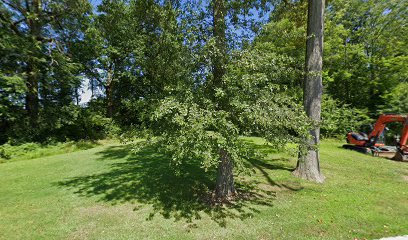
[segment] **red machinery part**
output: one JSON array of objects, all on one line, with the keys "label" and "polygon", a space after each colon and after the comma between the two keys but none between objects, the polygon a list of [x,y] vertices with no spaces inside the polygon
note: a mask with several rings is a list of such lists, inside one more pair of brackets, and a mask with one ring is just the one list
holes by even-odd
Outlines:
[{"label": "red machinery part", "polygon": [[[381,156],[384,154],[389,155],[395,152],[394,159],[402,161],[408,161],[408,144],[407,146],[408,138],[408,115],[394,114],[383,114],[379,116],[379,117],[374,126],[372,131],[368,135],[364,133],[360,133],[350,132],[347,135],[347,141],[350,145],[344,145],[345,148],[355,150],[362,152],[362,150],[367,148],[371,148],[373,155],[376,155]],[[394,151],[382,151],[381,148],[388,148],[384,144],[378,143],[378,139],[385,129],[387,124],[393,122],[399,122],[403,124],[403,128],[401,133],[401,137],[397,147]]]}]

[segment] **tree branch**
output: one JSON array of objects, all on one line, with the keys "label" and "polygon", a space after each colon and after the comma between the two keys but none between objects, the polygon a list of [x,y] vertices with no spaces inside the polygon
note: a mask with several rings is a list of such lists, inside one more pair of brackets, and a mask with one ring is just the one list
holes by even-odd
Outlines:
[{"label": "tree branch", "polygon": [[[17,27],[15,23],[13,23],[8,19],[1,13],[0,14],[0,20],[4,20],[2,21],[9,25],[10,29],[16,34],[20,36],[22,36],[22,34]],[[22,20],[17,21],[19,22]]]},{"label": "tree branch", "polygon": [[16,11],[19,11],[22,15],[26,16],[27,12],[27,11],[20,7],[4,0],[0,0],[3,3]]},{"label": "tree branch", "polygon": [[25,0],[25,3],[27,11],[30,12],[30,8],[29,1],[27,0]]}]

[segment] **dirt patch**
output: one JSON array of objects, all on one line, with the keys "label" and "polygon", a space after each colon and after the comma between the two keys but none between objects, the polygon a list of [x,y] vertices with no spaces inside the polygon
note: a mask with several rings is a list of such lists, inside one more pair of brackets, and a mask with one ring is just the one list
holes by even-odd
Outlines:
[{"label": "dirt patch", "polygon": [[405,181],[408,181],[408,175],[403,175],[405,176],[402,176]]},{"label": "dirt patch", "polygon": [[98,206],[85,207],[81,207],[77,209],[78,213],[83,217],[88,216],[93,216],[105,213],[107,211],[107,207],[100,205],[96,205]]},{"label": "dirt patch", "polygon": [[77,240],[82,240],[89,239],[91,234],[96,230],[96,223],[94,222],[90,222],[90,223],[83,225],[80,227],[74,230],[68,237],[68,239]]},{"label": "dirt patch", "polygon": [[274,192],[278,192],[284,190],[284,188],[280,187],[282,186],[268,184],[260,183],[262,184],[258,184],[259,189],[264,190],[262,191]]},{"label": "dirt patch", "polygon": [[287,181],[282,183],[270,184],[262,183],[258,184],[258,188],[262,191],[271,192],[276,192],[294,191],[298,191],[303,189],[303,187],[297,182]]},{"label": "dirt patch", "polygon": [[94,206],[84,207],[79,207],[75,209],[76,213],[75,215],[80,218],[76,221],[81,221],[81,225],[72,230],[67,239],[79,240],[86,239],[94,238],[96,231],[100,231],[101,227],[107,219],[112,219],[112,221],[116,221],[118,217],[125,219],[129,219],[135,216],[135,212],[133,204],[124,204],[119,206],[115,206],[99,204]]},{"label": "dirt patch", "polygon": [[96,218],[100,216],[124,216],[131,217],[134,213],[135,210],[137,210],[135,206],[131,204],[124,204],[120,205],[116,205],[114,206],[108,205],[98,205],[87,207],[81,207],[77,208],[78,213],[81,217],[86,218]]}]

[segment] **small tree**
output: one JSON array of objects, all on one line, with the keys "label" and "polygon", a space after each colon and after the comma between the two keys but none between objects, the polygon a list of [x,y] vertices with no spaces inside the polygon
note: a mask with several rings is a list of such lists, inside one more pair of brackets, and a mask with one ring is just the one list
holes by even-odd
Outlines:
[{"label": "small tree", "polygon": [[163,151],[172,157],[172,164],[177,171],[181,171],[184,164],[188,161],[198,161],[205,170],[216,169],[214,197],[217,201],[224,201],[235,195],[234,174],[243,169],[245,160],[251,157],[255,150],[239,139],[241,134],[254,134],[264,137],[275,146],[282,147],[289,142],[301,144],[308,135],[307,119],[301,108],[292,97],[285,92],[285,88],[278,85],[279,79],[292,70],[288,69],[285,65],[286,59],[272,53],[264,46],[258,46],[253,49],[234,54],[230,46],[228,27],[229,18],[233,15],[231,2],[222,0],[214,0],[210,2],[212,26],[208,27],[212,33],[210,37],[205,38],[206,42],[202,46],[202,38],[191,44],[189,37],[199,23],[191,23],[191,18],[186,20],[188,28],[184,29],[180,26],[185,33],[186,41],[181,51],[186,51],[185,55],[189,62],[185,66],[196,66],[203,63],[199,68],[191,68],[191,73],[180,78],[175,85],[167,83],[165,88],[170,89],[169,95],[163,98],[150,101],[149,108],[144,115],[148,124],[147,131],[155,138],[150,138],[147,142],[158,144]]},{"label": "small tree", "polygon": [[[155,103],[151,112],[147,112],[145,116],[149,116],[149,135],[155,137],[148,140],[151,144],[157,144],[161,150],[172,157],[172,163],[176,171],[180,171],[185,163],[191,161],[200,163],[204,170],[217,169],[217,177],[215,181],[214,197],[218,201],[226,200],[235,194],[234,175],[244,168],[245,161],[252,157],[255,151],[251,146],[240,140],[240,135],[254,134],[265,138],[277,148],[286,146],[287,143],[295,143],[305,147],[304,139],[308,139],[310,124],[302,108],[288,92],[277,84],[279,77],[284,75],[289,71],[284,64],[286,60],[264,50],[264,45],[256,49],[242,52],[234,57],[230,63],[226,65],[223,81],[223,87],[215,90],[215,102],[207,93],[205,86],[197,86],[191,81],[186,80],[173,89],[172,95],[165,98]],[[218,107],[221,102],[223,108]]]}]

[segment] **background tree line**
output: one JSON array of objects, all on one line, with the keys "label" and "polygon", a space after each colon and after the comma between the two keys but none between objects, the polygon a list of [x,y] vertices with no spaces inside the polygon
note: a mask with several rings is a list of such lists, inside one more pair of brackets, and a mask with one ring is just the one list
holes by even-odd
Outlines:
[{"label": "background tree line", "polygon": [[[96,7],[84,0],[68,1],[21,1],[3,0],[0,6],[0,87],[1,99],[0,109],[1,143],[10,139],[28,141],[43,141],[51,137],[59,140],[103,137],[106,126],[112,126],[111,118],[119,127],[138,126],[146,123],[143,112],[150,107],[149,100],[162,98],[175,93],[182,83],[189,82],[211,84],[209,79],[213,46],[210,2],[200,1],[195,2],[159,1],[104,1]],[[408,112],[406,97],[408,71],[407,64],[407,3],[403,1],[329,1],[326,7],[324,74],[325,99],[323,115],[326,122],[323,126],[323,134],[333,136],[355,126],[356,122],[364,119],[364,113],[370,113],[372,117],[380,111]],[[288,94],[300,99],[305,49],[304,41],[305,37],[307,1],[286,1],[269,3],[262,1],[243,2],[233,1],[227,2],[228,12],[225,56],[232,59],[240,55],[255,55],[253,70],[241,69],[253,74],[261,72],[271,75],[281,72],[278,76],[267,76],[275,84],[285,88]],[[92,100],[85,106],[79,106],[82,88],[89,78],[89,89],[92,93]],[[259,12],[269,15],[267,23],[261,18]],[[357,115],[348,122],[340,120]]]}]

